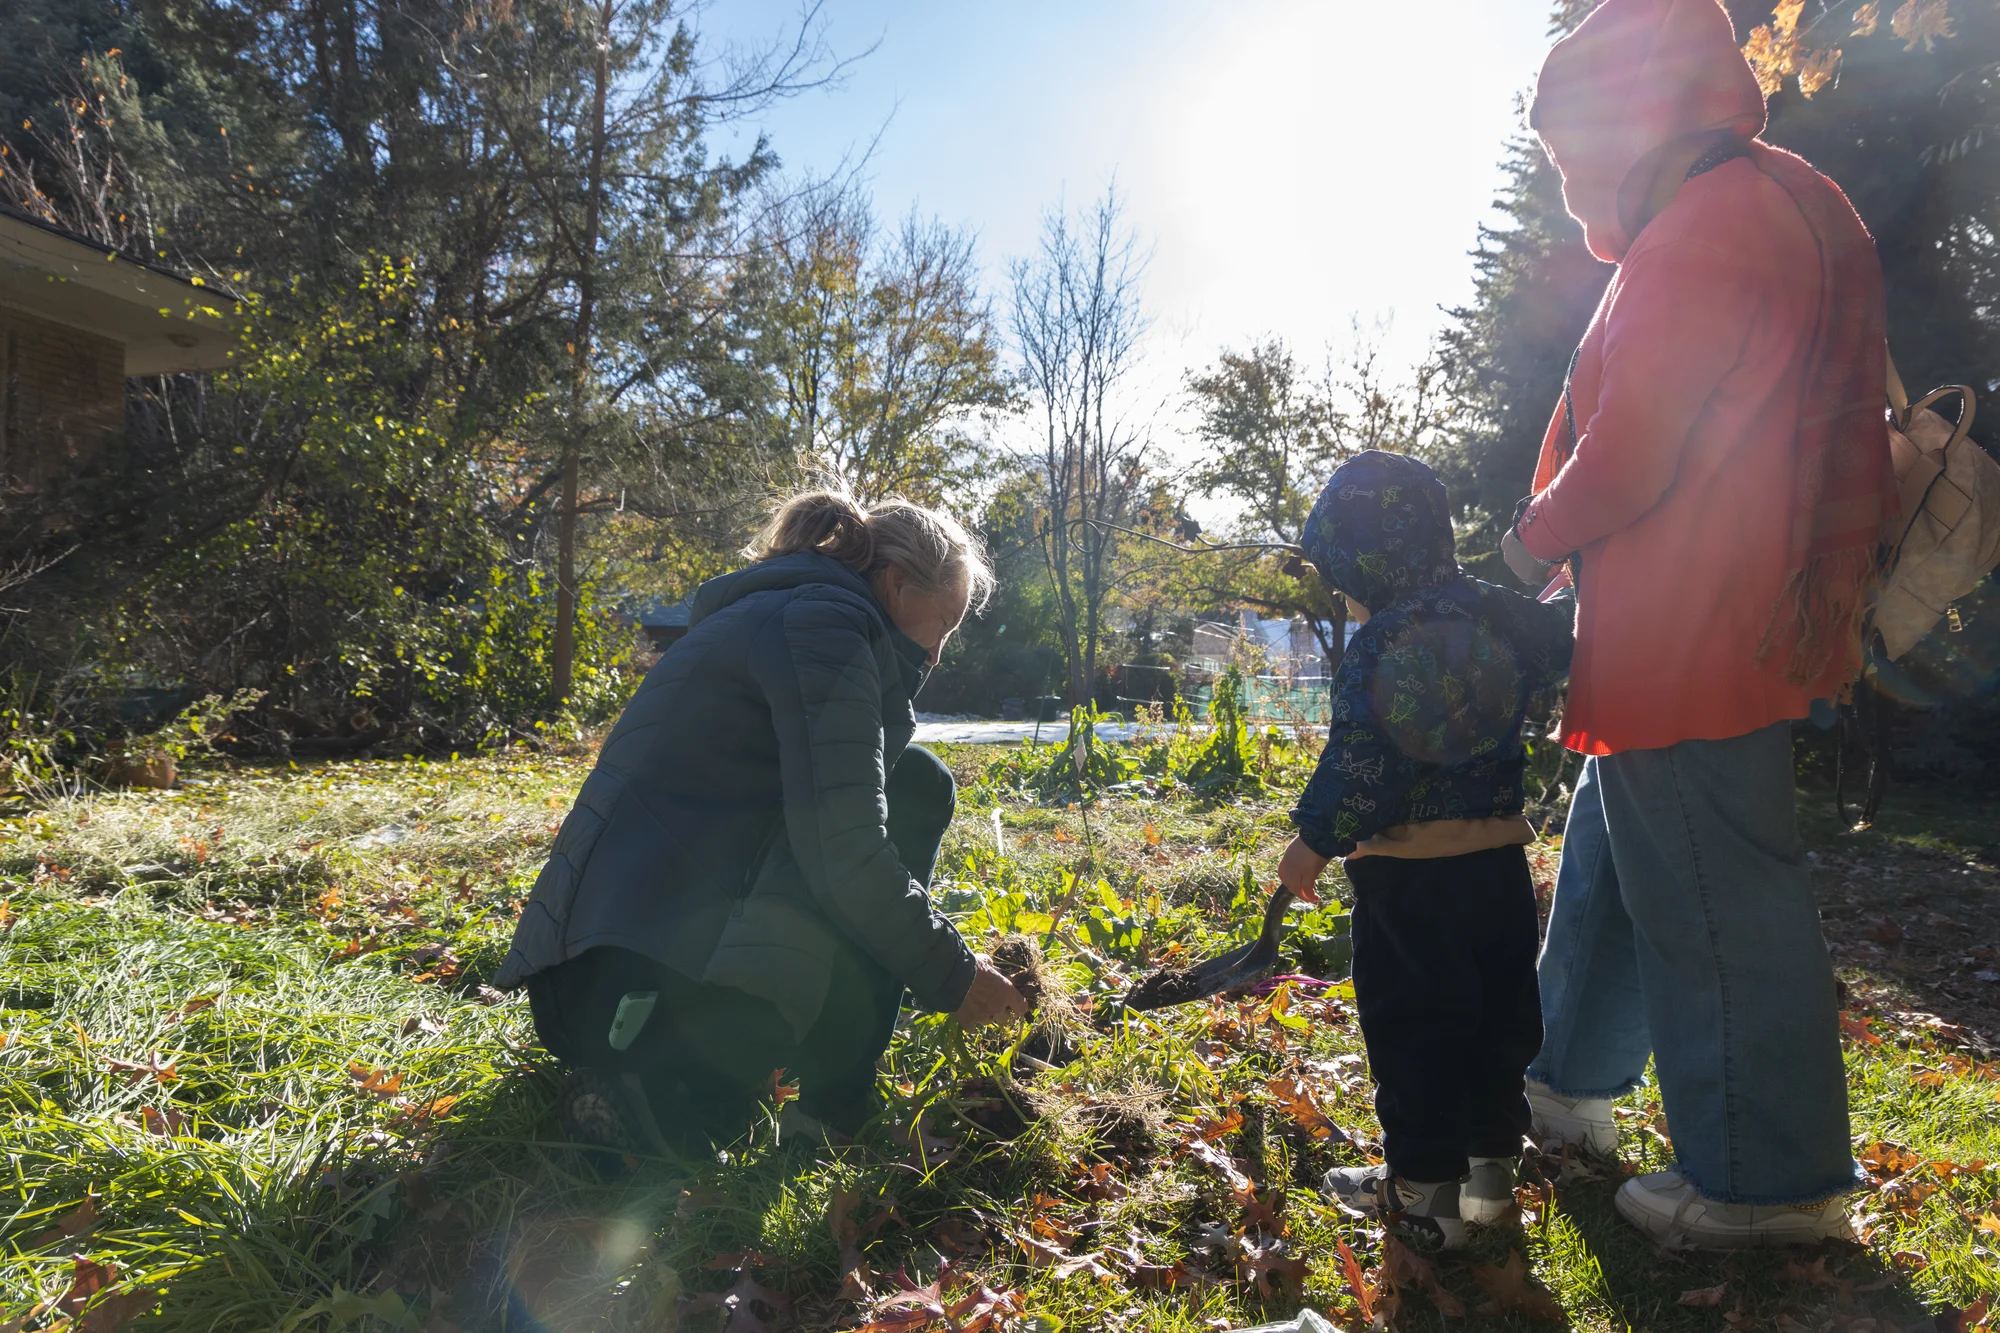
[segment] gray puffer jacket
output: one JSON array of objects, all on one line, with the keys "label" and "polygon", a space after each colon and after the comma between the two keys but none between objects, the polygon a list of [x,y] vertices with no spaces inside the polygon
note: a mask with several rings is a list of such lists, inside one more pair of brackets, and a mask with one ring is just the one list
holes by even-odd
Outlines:
[{"label": "gray puffer jacket", "polygon": [[733,987],[773,1002],[801,1036],[820,1014],[836,949],[852,946],[903,982],[921,1005],[937,1012],[956,1010],[970,987],[976,965],[970,949],[901,864],[886,832],[885,778],[914,734],[911,696],[920,683],[926,654],[895,627],[863,579],[839,561],[805,552],[765,561],[705,583],[694,597],[690,633],[662,655],[608,737],[525,906],[496,984],[507,988],[595,946],[614,945],[642,953],[698,981]]}]

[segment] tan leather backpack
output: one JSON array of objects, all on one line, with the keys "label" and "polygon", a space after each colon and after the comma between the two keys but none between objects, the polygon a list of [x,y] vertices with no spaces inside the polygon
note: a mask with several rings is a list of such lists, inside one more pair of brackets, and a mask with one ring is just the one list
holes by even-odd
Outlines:
[{"label": "tan leather backpack", "polygon": [[[1952,602],[1970,592],[2000,561],[2000,465],[1968,436],[1977,402],[1970,386],[1952,385],[1933,390],[1912,404],[1891,358],[1887,372],[1892,454],[1902,511],[1884,527],[1883,539],[1890,552],[1888,572],[1870,614],[1888,658],[1900,658],[1947,616],[1957,622]],[[1955,424],[1934,409],[1934,405],[1956,394],[1962,404]]]}]

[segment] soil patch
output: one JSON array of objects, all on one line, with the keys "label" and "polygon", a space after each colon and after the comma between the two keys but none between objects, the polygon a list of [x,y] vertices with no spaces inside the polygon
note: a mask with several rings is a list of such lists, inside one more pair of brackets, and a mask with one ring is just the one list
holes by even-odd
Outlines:
[{"label": "soil patch", "polygon": [[1202,998],[1203,984],[1196,969],[1170,966],[1150,974],[1137,983],[1123,999],[1125,1007],[1137,1010],[1152,1010]]},{"label": "soil patch", "polygon": [[979,1077],[966,1081],[957,1100],[961,1114],[968,1120],[1003,1140],[1012,1141],[1028,1128],[1028,1123],[997,1080],[989,1077]]}]

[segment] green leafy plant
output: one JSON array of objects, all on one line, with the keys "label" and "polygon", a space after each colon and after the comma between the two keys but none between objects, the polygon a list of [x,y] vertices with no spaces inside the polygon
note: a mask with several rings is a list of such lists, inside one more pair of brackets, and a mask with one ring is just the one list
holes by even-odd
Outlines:
[{"label": "green leafy plant", "polygon": [[1119,720],[1091,705],[1073,708],[1067,737],[1060,744],[1031,745],[988,766],[986,777],[990,783],[1048,804],[1086,803],[1113,791],[1124,791],[1143,783],[1145,777],[1140,757],[1125,746],[1105,742],[1095,734],[1098,725]]},{"label": "green leafy plant", "polygon": [[1245,719],[1244,680],[1240,667],[1231,666],[1216,683],[1210,707],[1211,729],[1207,737],[1172,777],[1199,796],[1210,799],[1263,792],[1263,782],[1258,769],[1257,748]]}]

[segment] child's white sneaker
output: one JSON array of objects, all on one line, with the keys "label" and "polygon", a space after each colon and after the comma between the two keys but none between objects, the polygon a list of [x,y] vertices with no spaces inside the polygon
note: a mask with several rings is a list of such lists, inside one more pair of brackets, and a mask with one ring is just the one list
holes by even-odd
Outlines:
[{"label": "child's white sneaker", "polygon": [[1515,1192],[1518,1174],[1518,1158],[1471,1157],[1469,1175],[1460,1185],[1458,1202],[1460,1216],[1468,1225],[1485,1225],[1518,1217],[1518,1206]]},{"label": "child's white sneaker", "polygon": [[1613,1101],[1607,1098],[1569,1098],[1555,1093],[1544,1083],[1531,1079],[1526,1082],[1526,1094],[1532,1114],[1531,1137],[1543,1149],[1571,1147],[1612,1158],[1617,1157],[1619,1144],[1617,1128],[1612,1113]]},{"label": "child's white sneaker", "polygon": [[1758,1206],[1726,1203],[1705,1198],[1676,1171],[1645,1174],[1626,1181],[1614,1198],[1618,1213],[1661,1245],[1702,1249],[1741,1249],[1813,1244],[1826,1239],[1853,1239],[1843,1197],[1805,1205]]}]

